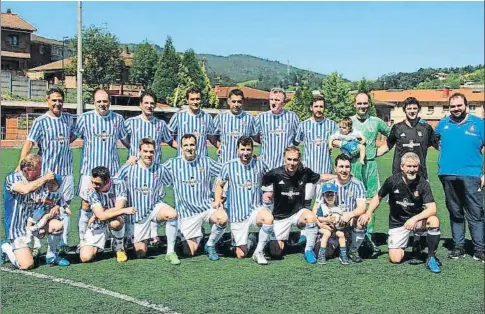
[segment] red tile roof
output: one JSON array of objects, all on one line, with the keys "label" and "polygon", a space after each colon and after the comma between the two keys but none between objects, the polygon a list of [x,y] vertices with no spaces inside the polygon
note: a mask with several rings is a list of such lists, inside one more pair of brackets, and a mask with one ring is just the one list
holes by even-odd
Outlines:
[{"label": "red tile roof", "polygon": [[4,28],[19,30],[34,32],[38,30],[23,19],[18,15],[13,13],[3,13],[2,11],[1,16],[1,27]]},{"label": "red tile roof", "polygon": [[244,94],[244,98],[249,99],[268,100],[269,96],[269,92],[267,91],[257,89],[244,86],[239,87],[235,86],[228,87],[226,86],[222,86],[216,85],[214,89],[219,99],[226,99],[229,93],[234,89],[240,89]]},{"label": "red tile roof", "polygon": [[9,57],[23,59],[30,59],[31,57],[30,53],[13,52],[9,51],[1,51],[1,56],[4,57]]},{"label": "red tile roof", "polygon": [[402,102],[408,97],[415,97],[418,101],[425,102],[448,102],[448,97],[455,93],[460,92],[466,96],[468,101],[485,101],[485,95],[484,91],[476,92],[470,89],[449,89],[449,94],[447,97],[444,90],[404,90],[400,91],[382,90],[371,91],[375,102]]}]

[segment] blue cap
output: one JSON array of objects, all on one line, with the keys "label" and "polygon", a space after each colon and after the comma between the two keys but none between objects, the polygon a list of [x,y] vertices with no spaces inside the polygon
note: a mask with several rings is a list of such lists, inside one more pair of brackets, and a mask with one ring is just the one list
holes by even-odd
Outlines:
[{"label": "blue cap", "polygon": [[321,192],[322,194],[326,192],[338,192],[338,188],[337,187],[334,183],[329,182],[322,185]]},{"label": "blue cap", "polygon": [[59,187],[62,185],[62,176],[58,174],[55,174],[54,180],[55,179]]}]

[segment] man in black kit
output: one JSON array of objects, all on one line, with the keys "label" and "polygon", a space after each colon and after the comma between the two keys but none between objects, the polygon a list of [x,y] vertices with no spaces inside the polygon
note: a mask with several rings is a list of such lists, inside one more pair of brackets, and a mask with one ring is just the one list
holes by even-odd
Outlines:
[{"label": "man in black kit", "polygon": [[393,126],[387,139],[387,143],[379,147],[377,151],[377,156],[381,156],[396,146],[394,155],[392,173],[396,174],[401,172],[400,164],[402,156],[408,152],[413,152],[417,154],[420,160],[421,165],[419,174],[426,179],[428,179],[426,164],[426,160],[428,148],[432,146],[439,150],[439,138],[430,125],[425,121],[418,117],[421,107],[419,101],[413,97],[407,97],[403,104],[403,110],[407,118],[404,121],[397,123]]},{"label": "man in black kit", "polygon": [[433,273],[437,273],[441,272],[441,264],[435,255],[437,250],[440,238],[439,220],[436,215],[437,210],[429,182],[418,174],[420,163],[418,155],[409,151],[401,159],[401,172],[393,175],[386,180],[377,195],[371,200],[367,212],[363,215],[359,217],[359,223],[364,224],[370,220],[371,215],[378,207],[382,198],[389,195],[389,204],[390,208],[389,223],[389,237],[388,241],[389,253],[389,258],[392,263],[399,263],[403,260],[404,254],[404,250],[407,246],[410,233],[427,232],[428,252],[428,257],[426,263],[427,268]]},{"label": "man in black kit", "polygon": [[315,244],[318,228],[316,223],[317,219],[314,213],[310,210],[313,185],[320,181],[326,181],[336,177],[331,174],[317,174],[310,169],[302,166],[300,158],[301,154],[300,149],[294,146],[291,146],[285,149],[284,156],[284,166],[274,168],[263,176],[262,185],[264,203],[270,203],[274,199],[274,207],[273,211],[274,221],[274,235],[270,244],[270,251],[273,256],[280,256],[284,248],[284,241],[288,240],[291,228],[294,225],[301,229],[305,229],[307,239],[305,247],[305,260],[311,264],[315,264],[317,260],[313,249]]}]

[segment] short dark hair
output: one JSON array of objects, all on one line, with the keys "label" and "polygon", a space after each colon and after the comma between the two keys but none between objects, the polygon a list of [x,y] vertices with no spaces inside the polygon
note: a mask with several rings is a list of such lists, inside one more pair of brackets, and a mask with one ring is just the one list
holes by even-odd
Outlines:
[{"label": "short dark hair", "polygon": [[244,101],[244,94],[242,90],[238,89],[234,89],[230,91],[227,97],[228,99],[233,95],[237,96],[241,96],[243,99]]},{"label": "short dark hair", "polygon": [[97,178],[97,177],[101,178],[104,183],[108,182],[110,179],[110,172],[108,168],[103,166],[99,166],[92,169],[91,174],[93,178]]},{"label": "short dark hair", "polygon": [[156,145],[154,140],[150,137],[145,137],[147,138],[142,138],[139,142],[139,150],[141,150],[142,145],[151,145],[155,148]]},{"label": "short dark hair", "polygon": [[314,97],[313,98],[312,104],[318,101],[323,101],[325,104],[325,100],[324,95],[318,94],[320,95],[317,95]]},{"label": "short dark hair", "polygon": [[201,95],[203,94],[201,93],[200,89],[196,88],[193,88],[189,89],[186,93],[186,99],[188,99],[190,94],[197,94],[197,93]]},{"label": "short dark hair", "polygon": [[64,92],[61,88],[56,86],[57,87],[53,87],[49,88],[46,92],[46,95],[49,97],[51,94],[56,93],[60,94],[64,100],[65,95],[64,97]]},{"label": "short dark hair", "polygon": [[143,102],[143,98],[146,96],[148,96],[152,97],[156,105],[157,101],[157,99],[153,92],[149,90],[145,90],[141,92],[140,99],[140,104],[144,103]]},{"label": "short dark hair", "polygon": [[345,117],[339,122],[339,126],[346,127],[348,127],[351,131],[353,127],[353,123],[351,119],[352,118],[346,117]]},{"label": "short dark hair", "polygon": [[463,93],[457,92],[455,93],[454,93],[450,96],[448,102],[449,100],[449,105],[451,101],[451,100],[455,98],[461,97],[464,101],[465,106],[468,106],[468,102],[466,97]]},{"label": "short dark hair", "polygon": [[351,165],[351,159],[348,155],[344,154],[342,154],[338,155],[335,159],[334,164],[336,167],[338,163],[338,161],[342,160],[340,161],[348,161]]},{"label": "short dark hair", "polygon": [[247,136],[241,136],[237,141],[237,146],[235,147],[239,148],[240,145],[246,146],[250,145],[252,149],[254,146],[253,141],[251,137]]},{"label": "short dark hair", "polygon": [[180,144],[181,143],[182,145],[182,141],[185,139],[187,139],[194,138],[195,140],[196,145],[197,143],[197,138],[194,134],[190,133],[186,133],[188,134],[184,134],[181,138]]},{"label": "short dark hair", "polygon": [[418,106],[418,109],[421,109],[421,106],[418,100],[414,97],[409,97],[405,99],[403,103],[403,110],[405,110],[408,105],[414,104]]}]

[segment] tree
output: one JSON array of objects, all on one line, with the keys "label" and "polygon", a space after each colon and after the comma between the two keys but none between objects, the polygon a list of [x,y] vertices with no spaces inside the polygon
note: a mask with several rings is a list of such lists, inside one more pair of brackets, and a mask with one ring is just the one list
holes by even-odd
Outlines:
[{"label": "tree", "polygon": [[313,101],[313,95],[308,85],[305,85],[301,87],[297,87],[295,94],[286,106],[286,109],[293,111],[296,113],[301,121],[308,119],[311,115],[309,108]]},{"label": "tree", "polygon": [[[190,49],[184,52],[182,60],[182,64],[187,68],[189,76],[194,83],[196,88],[202,90],[205,85],[204,76],[201,64],[198,59],[193,49]],[[204,101],[203,104],[207,104]]]},{"label": "tree", "polygon": [[181,83],[174,89],[171,95],[167,97],[167,102],[174,107],[179,107],[187,105],[186,98],[186,94],[188,90],[195,87],[194,83],[189,76],[188,69],[181,63],[179,66],[179,70],[178,74],[177,81]]},{"label": "tree", "polygon": [[134,54],[132,66],[130,70],[130,80],[133,82],[138,83],[142,85],[144,89],[149,89],[154,81],[155,74],[157,67],[159,56],[155,47],[151,44],[147,42],[144,42],[138,46]]},{"label": "tree", "polygon": [[368,82],[364,77],[363,79],[359,81],[358,87],[357,89],[358,93],[366,93],[369,97],[369,109],[368,114],[372,116],[376,116],[376,109],[374,101],[370,92],[371,90]]},{"label": "tree", "polygon": [[165,44],[162,56],[159,59],[156,70],[154,80],[152,84],[152,89],[156,96],[160,99],[168,99],[169,96],[173,95],[174,90],[178,87],[179,83],[179,71],[181,62],[180,58],[175,49],[172,41],[171,37],[168,37]]},{"label": "tree", "polygon": [[325,114],[327,118],[337,121],[340,121],[344,117],[349,117],[355,114],[355,109],[352,103],[352,100],[349,91],[349,84],[345,82],[341,74],[334,72],[329,75],[323,80],[323,91],[325,98],[326,102],[325,107]]},{"label": "tree", "polygon": [[204,78],[204,87],[202,90],[202,100],[205,102],[201,103],[205,105],[208,107],[214,108],[218,108],[219,106],[219,100],[217,95],[213,88],[212,88],[210,80],[205,69],[205,66],[202,66],[202,71]]},{"label": "tree", "polygon": [[[119,42],[116,36],[105,30],[96,26],[92,26],[82,32],[82,39],[83,43],[82,47],[83,61],[83,83],[93,87],[97,87],[106,88],[120,76],[123,68],[123,61],[121,57],[121,50]],[[77,55],[75,55],[71,64],[74,68],[77,63]],[[77,37],[74,42],[77,42]]]}]

